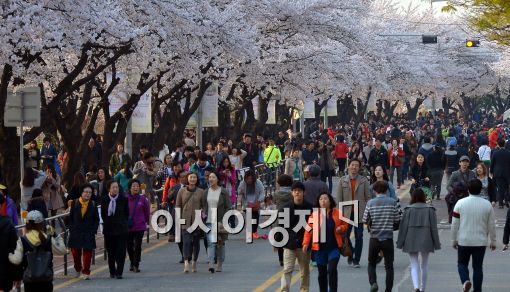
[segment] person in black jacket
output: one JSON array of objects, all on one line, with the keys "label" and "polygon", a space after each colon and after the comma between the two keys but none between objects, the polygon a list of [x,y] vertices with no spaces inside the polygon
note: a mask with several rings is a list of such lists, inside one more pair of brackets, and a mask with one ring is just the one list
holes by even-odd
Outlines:
[{"label": "person in black jacket", "polygon": [[128,231],[128,223],[129,211],[127,198],[123,195],[119,193],[119,184],[115,181],[111,180],[105,185],[108,191],[108,195],[101,197],[101,216],[103,220],[103,225],[104,243],[107,251],[110,276],[112,278],[122,279],[123,270],[126,256],[126,246]]},{"label": "person in black jacket", "polygon": [[81,272],[82,279],[88,280],[90,275],[90,267],[92,255],[92,251],[96,248],[96,241],[95,237],[99,224],[99,216],[97,208],[92,198],[93,192],[93,187],[89,184],[82,185],[81,193],[81,197],[77,199],[69,201],[70,210],[69,219],[69,238],[68,247],[71,248],[76,276],[79,277]]},{"label": "person in black jacket", "polygon": [[43,194],[41,189],[34,189],[32,193],[32,196],[27,205],[27,212],[29,212],[35,210],[40,211],[43,216],[44,219],[48,218],[48,213],[45,201],[43,197]]},{"label": "person in black jacket", "polygon": [[429,187],[430,185],[430,179],[428,174],[428,170],[427,166],[425,162],[425,158],[423,154],[419,153],[416,158],[416,160],[411,170],[410,177],[412,184],[410,189],[411,193],[417,188],[422,187]]},{"label": "person in black jacket", "polygon": [[510,208],[507,212],[506,220],[504,228],[503,241],[503,251],[504,251],[508,250],[510,234]]},{"label": "person in black jacket", "polygon": [[435,197],[440,201],[441,188],[442,180],[444,172],[445,164],[445,160],[443,152],[441,146],[438,144],[436,144],[432,153],[430,153],[427,159],[427,165],[429,172],[431,188],[433,192],[433,198]]},{"label": "person in black jacket", "polygon": [[389,157],[387,150],[383,147],[382,146],[382,142],[385,140],[381,138],[377,138],[375,144],[375,148],[371,150],[368,162],[371,171],[372,173],[376,165],[382,165],[388,173],[390,168]]},{"label": "person in black jacket", "polygon": [[[298,261],[300,268],[299,270],[301,274],[301,291],[308,291],[309,287],[310,269],[309,271],[310,252],[304,253],[302,249],[302,245],[305,229],[300,227],[298,233],[293,230],[298,224],[300,216],[296,212],[296,210],[300,210],[307,211],[310,215],[313,207],[304,200],[304,193],[305,187],[303,183],[297,181],[292,184],[292,193],[293,201],[278,210],[280,212],[284,212],[284,209],[289,208],[289,219],[290,223],[288,228],[286,228],[289,237],[287,243],[284,247],[283,258],[284,266],[281,281],[281,291],[290,291],[292,274],[293,273],[296,260]],[[304,218],[308,221],[309,215]]]},{"label": "person in black jacket", "polygon": [[239,148],[247,152],[246,156],[243,160],[243,167],[254,167],[258,162],[259,152],[258,148],[256,144],[252,143],[252,136],[250,133],[246,133],[243,138],[243,142],[239,144]]},{"label": "person in black jacket", "polygon": [[[0,216],[0,291],[10,291],[15,286],[19,287],[22,277],[23,272],[20,265],[18,266],[11,264],[8,258],[9,253],[13,253],[16,248],[18,237],[14,226],[9,217],[4,216]],[[5,198],[0,194],[0,205],[4,203]]]},{"label": "person in black jacket", "polygon": [[510,198],[509,194],[508,189],[510,182],[510,150],[504,148],[505,141],[501,138],[498,142],[500,149],[494,153],[491,163],[490,168],[490,172],[496,184],[498,190],[498,194],[497,198],[499,203],[499,208],[503,208],[505,204],[510,209]]}]

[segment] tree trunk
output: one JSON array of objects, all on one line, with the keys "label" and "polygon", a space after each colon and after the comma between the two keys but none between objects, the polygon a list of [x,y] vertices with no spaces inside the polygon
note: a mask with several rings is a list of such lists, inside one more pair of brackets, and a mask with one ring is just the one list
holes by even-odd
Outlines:
[{"label": "tree trunk", "polygon": [[407,110],[407,119],[410,120],[416,120],[419,108],[423,103],[426,99],[426,96],[419,96],[421,97],[417,98],[415,103],[414,106],[411,106],[411,102],[407,101],[405,103]]}]

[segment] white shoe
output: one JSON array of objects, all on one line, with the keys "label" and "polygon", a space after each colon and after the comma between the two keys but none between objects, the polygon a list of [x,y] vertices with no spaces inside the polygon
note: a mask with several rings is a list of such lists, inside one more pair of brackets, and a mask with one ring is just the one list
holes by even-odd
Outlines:
[{"label": "white shoe", "polygon": [[81,274],[80,278],[83,280],[90,280],[90,276],[85,274]]}]

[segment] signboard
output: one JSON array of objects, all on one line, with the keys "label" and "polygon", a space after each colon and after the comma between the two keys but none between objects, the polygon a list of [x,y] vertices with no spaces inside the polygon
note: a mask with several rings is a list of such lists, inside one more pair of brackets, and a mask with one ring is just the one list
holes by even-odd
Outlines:
[{"label": "signboard", "polygon": [[39,87],[29,87],[18,90],[16,93],[8,92],[7,97],[4,114],[4,127],[18,127],[22,124],[26,127],[39,127],[41,120],[40,110],[41,104],[41,95]]},{"label": "signboard", "polygon": [[[338,116],[337,115],[337,100],[335,99],[330,99],[329,101],[328,99],[327,105],[328,117]],[[324,107],[321,111],[320,115],[323,116],[324,116]]]},{"label": "signboard", "polygon": [[219,98],[218,93],[218,82],[213,82],[206,91],[202,100],[202,127],[218,127],[218,102]]},{"label": "signboard", "polygon": [[268,118],[266,122],[266,124],[276,124],[276,111],[275,113],[276,107],[276,100],[270,100],[268,104],[267,113],[268,111]]}]

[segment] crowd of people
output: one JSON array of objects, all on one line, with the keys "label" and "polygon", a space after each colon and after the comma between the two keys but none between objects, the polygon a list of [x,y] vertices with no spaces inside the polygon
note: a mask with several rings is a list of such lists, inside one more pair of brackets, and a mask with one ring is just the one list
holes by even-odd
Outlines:
[{"label": "crowd of people", "polygon": [[[0,185],[2,220],[0,230],[9,236],[5,237],[8,260],[2,258],[2,263],[24,267],[25,291],[31,291],[26,267],[30,265],[30,252],[39,245],[56,254],[64,252],[60,238],[51,236],[54,228],[44,220],[64,211],[69,212],[69,248],[73,257],[76,278],[89,279],[92,252],[96,247],[96,233],[103,233],[111,278],[122,279],[126,252],[129,257],[131,272],[140,273],[142,238],[150,222],[151,208],[162,207],[174,215],[177,208],[186,224],[179,226],[183,241],[178,243],[184,273],[198,272],[197,262],[202,241],[207,252],[209,273],[222,272],[226,257],[228,234],[223,228],[218,228],[217,240],[197,229],[192,232],[188,231],[199,209],[203,222],[209,227],[222,224],[223,215],[230,209],[249,210],[256,221],[251,227],[252,239],[267,239],[267,234],[257,228],[260,210],[290,210],[289,242],[282,248],[278,248],[278,260],[283,269],[281,291],[289,291],[296,259],[300,266],[302,292],[309,290],[309,262],[317,266],[319,291],[338,291],[338,262],[344,255],[352,268],[361,268],[364,227],[369,228],[368,275],[371,292],[379,290],[375,268],[383,258],[386,272],[386,291],[391,291],[393,286],[394,231],[399,230],[396,246],[409,254],[413,287],[417,292],[426,290],[428,254],[440,248],[434,204],[443,198],[447,206],[454,236],[453,241],[459,256],[459,272],[464,291],[481,291],[483,254],[489,237],[491,248],[495,248],[494,207],[510,209],[510,143],[506,142],[509,131],[502,121],[491,117],[475,122],[429,113],[414,120],[396,119],[386,124],[370,118],[361,124],[338,124],[325,129],[322,123],[307,126],[302,133],[279,132],[275,137],[245,133],[240,144],[222,137],[207,144],[204,149],[196,147],[188,132],[172,151],[166,145],[161,149],[152,149],[156,156],[143,144],[134,158],[125,152],[123,144],[117,144],[107,166],[101,166],[101,143],[99,135],[92,137],[85,152],[81,170],[75,174],[69,190],[61,184],[61,172],[67,156],[45,138],[41,149],[32,141],[26,150],[24,175],[21,185],[20,207],[26,231],[21,237],[10,229],[19,219],[16,207],[5,186]],[[309,210],[311,215],[307,219],[312,230],[325,224],[326,240],[323,244],[312,240],[315,232],[293,229],[299,221],[297,210]],[[410,204],[403,211],[398,200],[405,182],[410,184]],[[8,290],[20,277],[5,277],[0,290]],[[348,206],[339,211],[336,204],[358,200],[358,209]],[[510,210],[503,242],[507,249],[510,230]],[[325,223],[319,213],[312,213],[312,208],[324,208],[326,212]],[[466,265],[473,256],[473,283]],[[168,234],[168,242],[175,242],[175,225]],[[339,176],[338,189],[333,191],[333,176]],[[464,221],[472,212],[480,222]],[[478,234],[478,240],[466,239],[467,233]],[[50,277],[46,275],[48,284],[46,291],[52,290]],[[350,225],[339,219],[340,215],[350,219]],[[208,216],[214,207],[217,211],[217,217]],[[446,191],[441,188],[444,176],[447,182]],[[235,219],[228,223],[235,226]]]}]

